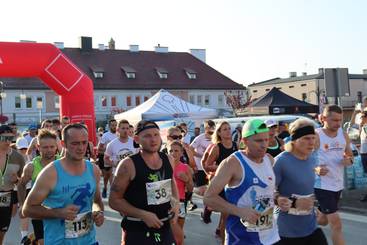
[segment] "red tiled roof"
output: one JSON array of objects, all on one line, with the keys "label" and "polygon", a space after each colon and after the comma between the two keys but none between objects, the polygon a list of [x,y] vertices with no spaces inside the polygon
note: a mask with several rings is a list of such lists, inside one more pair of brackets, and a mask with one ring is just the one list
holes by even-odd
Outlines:
[{"label": "red tiled roof", "polygon": [[[180,52],[157,53],[154,51],[147,51],[131,52],[128,50],[102,50],[94,49],[88,52],[83,52],[78,48],[66,48],[61,51],[69,58],[94,81],[94,88],[97,89],[197,89],[223,89],[227,90],[240,89],[244,89],[244,86],[235,82],[206,64],[195,57],[188,53]],[[2,79],[5,83],[5,89],[17,89],[21,88],[26,89],[45,89],[48,87],[36,78],[22,79]],[[121,67],[128,67],[136,71],[135,79],[128,79]],[[160,79],[156,71],[157,67],[168,72],[168,79]],[[92,69],[105,72],[103,78],[98,79],[94,78]],[[196,72],[196,79],[188,79],[186,72],[189,68]],[[8,80],[12,81],[10,84]]]}]

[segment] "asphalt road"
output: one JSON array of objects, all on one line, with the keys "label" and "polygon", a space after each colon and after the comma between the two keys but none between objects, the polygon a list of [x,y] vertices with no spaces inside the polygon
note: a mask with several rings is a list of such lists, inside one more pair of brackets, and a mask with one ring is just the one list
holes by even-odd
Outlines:
[{"label": "asphalt road", "polygon": [[[185,237],[186,235],[185,243],[192,245],[215,245],[220,244],[219,240],[215,238],[214,233],[218,221],[219,215],[215,213],[212,216],[212,223],[208,224],[204,224],[200,219],[200,213],[202,210],[201,200],[197,198],[194,200],[199,204],[199,208],[194,211],[189,213],[186,219],[185,230]],[[341,213],[343,224],[343,228],[346,240],[346,244],[355,245],[367,245],[367,216],[345,213]],[[111,209],[106,205],[106,209],[105,213],[106,219],[104,225],[97,229],[97,239],[100,244],[120,244],[121,237],[120,220],[120,215]],[[5,241],[5,245],[14,245],[20,243],[19,218],[15,216],[12,220],[11,226],[6,235]],[[330,239],[330,228],[323,228],[329,240],[329,244],[331,244]],[[106,200],[104,200],[105,204],[106,204]]]}]

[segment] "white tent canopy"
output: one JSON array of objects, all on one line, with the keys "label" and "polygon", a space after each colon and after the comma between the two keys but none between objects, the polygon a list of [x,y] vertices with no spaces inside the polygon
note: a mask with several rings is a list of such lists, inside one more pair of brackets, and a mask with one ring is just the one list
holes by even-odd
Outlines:
[{"label": "white tent canopy", "polygon": [[214,109],[210,109],[195,105],[185,101],[171,94],[162,88],[161,90],[148,100],[142,104],[128,111],[116,115],[113,117],[117,120],[126,119],[131,123],[135,123],[141,120],[163,121],[179,119],[188,119],[192,120],[217,118],[217,111]]}]

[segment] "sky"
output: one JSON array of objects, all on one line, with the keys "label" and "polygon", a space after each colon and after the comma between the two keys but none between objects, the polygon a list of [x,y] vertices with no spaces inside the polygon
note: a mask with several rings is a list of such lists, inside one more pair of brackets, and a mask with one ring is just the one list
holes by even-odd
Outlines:
[{"label": "sky", "polygon": [[318,72],[318,68],[347,67],[350,73],[360,74],[367,65],[364,57],[367,53],[367,35],[366,18],[367,1],[361,0],[192,0],[135,0],[131,1],[121,0],[65,0],[61,1],[43,0],[14,0],[0,2],[1,13],[0,41],[8,41],[31,40],[39,42],[64,42],[65,47],[79,47],[79,36],[92,36],[95,49],[101,43],[107,45],[111,37],[115,40],[117,49],[128,49],[130,44],[138,44],[141,50],[154,50],[155,45],[168,46],[170,51],[187,52],[192,48],[206,48],[206,62],[211,66],[236,82],[247,85],[277,77],[288,77],[290,72],[314,74]]}]

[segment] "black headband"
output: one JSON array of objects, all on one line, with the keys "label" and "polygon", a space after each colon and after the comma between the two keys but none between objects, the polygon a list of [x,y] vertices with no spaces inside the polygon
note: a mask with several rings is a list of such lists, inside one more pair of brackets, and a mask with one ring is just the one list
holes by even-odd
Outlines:
[{"label": "black headband", "polygon": [[294,141],[306,135],[313,134],[315,134],[315,131],[313,126],[307,126],[300,128],[296,130],[295,131],[291,136],[291,141]]},{"label": "black headband", "polygon": [[157,125],[151,124],[146,125],[148,126],[144,126],[140,128],[137,128],[135,132],[135,135],[137,135],[141,132],[145,130],[155,128],[159,130],[159,127]]}]

